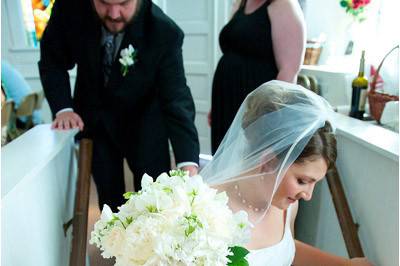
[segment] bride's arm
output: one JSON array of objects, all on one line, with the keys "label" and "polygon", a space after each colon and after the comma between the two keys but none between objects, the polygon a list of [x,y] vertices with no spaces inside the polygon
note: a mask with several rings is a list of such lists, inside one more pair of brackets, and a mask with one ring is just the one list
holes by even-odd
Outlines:
[{"label": "bride's arm", "polygon": [[[327,253],[309,245],[295,239],[295,244],[296,250],[295,257],[293,263],[294,266],[322,266],[320,265],[329,266],[366,266],[371,266],[367,259],[363,258],[359,258],[349,259]],[[292,233],[294,236],[294,222],[297,214],[298,206],[298,202],[293,204],[292,210],[291,221],[291,227]]]},{"label": "bride's arm", "polygon": [[320,265],[329,266],[342,266],[340,265],[347,266],[352,265],[349,259],[330,254],[322,251],[316,248],[297,240],[295,240],[296,251],[295,256],[293,263],[294,266],[322,266]]}]

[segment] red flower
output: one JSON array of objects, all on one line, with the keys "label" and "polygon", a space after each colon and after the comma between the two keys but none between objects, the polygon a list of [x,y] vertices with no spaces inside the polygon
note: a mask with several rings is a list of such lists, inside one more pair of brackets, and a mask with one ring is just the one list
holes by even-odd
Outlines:
[{"label": "red flower", "polygon": [[348,13],[354,16],[354,18],[360,22],[366,19],[366,17],[364,13],[365,12],[365,8],[369,3],[370,5],[371,0],[340,0],[340,3],[341,7],[345,8],[347,13]]},{"label": "red flower", "polygon": [[370,0],[352,0],[352,3],[353,9],[359,9],[357,8],[361,7],[365,6],[370,3]]}]

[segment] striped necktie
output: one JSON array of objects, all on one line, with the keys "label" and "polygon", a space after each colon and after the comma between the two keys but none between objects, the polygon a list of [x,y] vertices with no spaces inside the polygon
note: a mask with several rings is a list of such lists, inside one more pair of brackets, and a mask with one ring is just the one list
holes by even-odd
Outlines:
[{"label": "striped necktie", "polygon": [[113,62],[114,53],[115,47],[115,36],[110,34],[108,34],[105,36],[103,48],[103,65],[104,83],[105,87],[107,85],[110,75]]}]

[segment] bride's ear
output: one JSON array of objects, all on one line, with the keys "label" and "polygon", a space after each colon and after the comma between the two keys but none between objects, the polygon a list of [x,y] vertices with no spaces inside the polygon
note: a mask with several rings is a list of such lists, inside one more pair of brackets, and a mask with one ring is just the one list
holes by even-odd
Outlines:
[{"label": "bride's ear", "polygon": [[261,163],[260,172],[263,173],[271,173],[275,172],[279,165],[279,161],[275,154],[270,152],[266,153],[264,153],[261,158]]}]

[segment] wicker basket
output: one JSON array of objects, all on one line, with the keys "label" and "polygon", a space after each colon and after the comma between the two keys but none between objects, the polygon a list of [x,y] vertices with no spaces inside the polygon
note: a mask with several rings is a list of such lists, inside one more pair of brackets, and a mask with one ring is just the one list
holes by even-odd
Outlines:
[{"label": "wicker basket", "polygon": [[390,53],[399,48],[398,44],[388,52],[385,56],[380,63],[372,80],[370,84],[370,89],[368,93],[368,98],[370,109],[371,116],[379,123],[385,106],[387,102],[392,101],[399,101],[399,96],[386,94],[387,93],[383,93],[376,91],[377,79],[379,76],[379,72],[385,60]]},{"label": "wicker basket", "polygon": [[303,64],[306,65],[317,65],[319,60],[320,55],[322,50],[321,44],[320,42],[308,40],[307,42],[305,54]]}]

